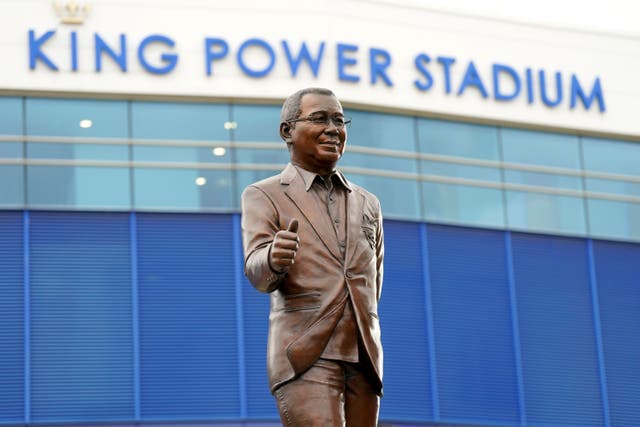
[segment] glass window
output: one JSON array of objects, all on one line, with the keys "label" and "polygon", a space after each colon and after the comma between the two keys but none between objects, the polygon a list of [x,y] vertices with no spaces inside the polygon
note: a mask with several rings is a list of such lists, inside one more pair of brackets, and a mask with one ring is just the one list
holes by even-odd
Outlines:
[{"label": "glass window", "polygon": [[19,207],[24,205],[24,166],[21,164],[23,156],[23,143],[15,138],[15,136],[22,136],[23,132],[22,107],[22,99],[14,97],[0,97],[0,207]]},{"label": "glass window", "polygon": [[0,134],[4,136],[13,135],[23,136],[23,132],[22,99],[17,97],[0,97]]},{"label": "glass window", "polygon": [[584,168],[588,171],[608,172],[618,174],[631,175],[640,177],[640,143],[583,137],[582,144],[584,156]]},{"label": "glass window", "polygon": [[[586,219],[584,203],[579,193],[582,189],[582,179],[579,174],[580,170],[580,154],[577,136],[513,129],[501,129],[503,159],[505,163],[505,182],[509,184],[545,187],[550,193],[513,189],[507,190],[507,221],[509,226],[516,229],[536,231],[565,233],[581,235],[586,234]],[[529,171],[509,168],[509,163],[535,167],[539,166],[566,169],[570,172],[575,171],[576,175],[559,173],[555,171]],[[553,194],[553,189],[576,191],[576,196]]]},{"label": "glass window", "polygon": [[[504,212],[502,190],[492,187],[492,183],[498,183],[502,180],[499,168],[499,153],[497,129],[494,127],[437,120],[421,119],[418,122],[418,143],[422,154],[437,156],[448,156],[452,158],[434,158],[430,160],[424,159],[420,161],[421,171],[426,181],[422,183],[423,198],[425,207],[426,219],[441,222],[449,222],[496,227],[504,227]],[[487,187],[437,182],[436,179],[465,179],[480,181],[487,181]],[[493,161],[495,165],[476,165],[464,163],[468,160]]]},{"label": "glass window", "polygon": [[284,141],[276,148],[243,148],[241,145],[235,149],[236,159],[237,163],[280,165],[280,169],[283,169],[285,165],[289,162],[290,158],[289,152]]},{"label": "glass window", "polygon": [[[586,176],[585,182],[587,191],[601,193],[621,196],[640,197],[640,144],[631,142],[591,138],[583,138],[582,143]],[[604,237],[640,239],[640,203],[636,201],[610,200],[603,198],[589,198],[588,202],[590,229],[591,234],[597,237]],[[610,173],[616,175],[608,179],[591,177],[588,172]]]},{"label": "glass window", "polygon": [[126,101],[67,99],[26,98],[26,112],[27,134],[33,136],[99,137],[126,138],[128,125],[127,120],[127,108]]},{"label": "glass window", "polygon": [[413,180],[391,178],[359,174],[350,172],[345,168],[345,176],[350,180],[376,195],[380,201],[383,214],[386,218],[419,219],[421,214],[420,210],[418,182]]},{"label": "glass window", "polygon": [[28,205],[42,207],[67,207],[111,209],[128,209],[130,205],[130,175],[128,165],[129,154],[126,143],[128,136],[127,103],[122,101],[57,99],[41,98],[26,98],[27,157],[39,162],[27,167]]},{"label": "glass window", "polygon": [[590,228],[590,234],[595,237],[604,238],[627,239],[640,240],[640,203],[626,202],[589,198],[587,202],[588,204]]},{"label": "glass window", "polygon": [[20,165],[2,164],[2,156],[0,156],[0,207],[5,207],[12,208],[24,206],[24,167]]},{"label": "glass window", "polygon": [[136,145],[133,150],[134,154],[134,160],[140,164],[144,164],[144,162],[165,162],[169,166],[182,163],[191,164],[208,163],[227,164],[231,163],[231,155],[232,151],[228,146],[218,145],[167,146],[155,145]]},{"label": "glass window", "polygon": [[229,106],[225,104],[137,102],[132,102],[132,122],[134,173],[134,207],[143,209],[186,210],[228,209],[233,206],[232,194],[233,178],[231,171],[233,152],[229,144],[230,130],[224,127],[229,118]]},{"label": "glass window", "polygon": [[228,208],[232,206],[231,193],[231,175],[229,170],[150,168],[136,168],[134,172],[135,194],[134,205],[138,208],[146,209],[195,211],[200,210]]},{"label": "glass window", "polygon": [[501,227],[505,225],[502,190],[498,189],[466,186],[431,182],[422,182],[423,197],[427,220],[437,222],[455,223],[493,227]]},{"label": "glass window", "polygon": [[411,152],[416,152],[415,137],[415,126],[413,117],[353,110],[345,110],[345,115],[353,120],[348,132],[348,144],[372,148],[380,148]]},{"label": "glass window", "polygon": [[130,194],[129,189],[130,181],[128,169],[107,167],[86,167],[78,166],[72,167],[50,166],[28,166],[27,170],[29,182],[28,202],[31,207],[50,207],[54,208],[67,207],[102,209],[128,209],[130,205]]},{"label": "glass window", "polygon": [[417,159],[412,159],[392,156],[355,152],[347,145],[339,166],[351,166],[376,170],[394,171],[412,173],[417,173]]},{"label": "glass window", "polygon": [[[505,163],[513,163],[523,165],[542,166],[572,170],[577,172],[581,169],[580,162],[580,156],[577,136],[555,134],[513,129],[502,129],[502,139],[503,159]],[[505,165],[505,180],[509,183],[521,184],[578,190],[582,189],[581,177],[577,175],[566,175],[552,171],[532,171],[512,169]]]},{"label": "glass window", "polygon": [[36,142],[29,142],[27,145],[27,157],[31,159],[54,160],[58,159],[73,160],[121,161],[127,163],[129,156],[129,149],[127,145],[123,144],[83,144]]},{"label": "glass window", "polygon": [[[250,164],[262,165],[254,170],[236,169],[237,189],[237,201],[245,187],[257,181],[279,173],[291,159],[286,145],[279,135],[280,111],[282,107],[273,105],[233,105],[232,107],[232,115],[235,126],[232,132],[232,137],[235,144],[235,160],[238,164],[249,167]],[[246,147],[249,143],[259,144],[258,146]]]},{"label": "glass window", "polygon": [[451,122],[442,120],[420,119],[418,123],[419,146],[422,153],[496,161],[500,161],[497,132],[496,127],[472,124]]},{"label": "glass window", "polygon": [[249,185],[266,178],[279,174],[282,170],[282,168],[274,168],[273,169],[261,170],[237,170],[238,194],[236,200],[240,201],[240,196],[243,190]]},{"label": "glass window", "polygon": [[232,107],[232,117],[235,124],[233,131],[233,138],[235,142],[255,142],[278,143],[284,144],[279,134],[280,113],[281,107],[273,105],[240,105],[234,104]]},{"label": "glass window", "polygon": [[586,221],[584,211],[584,200],[579,197],[563,196],[508,190],[506,195],[508,226],[513,229],[577,235],[586,235]]},{"label": "glass window", "polygon": [[186,140],[229,141],[229,130],[225,128],[225,124],[229,119],[229,105],[223,104],[156,102],[151,102],[133,101],[131,105],[132,127],[132,135],[134,139]]},{"label": "glass window", "polygon": [[[412,173],[417,173],[417,159],[391,156],[365,152],[368,148],[388,149],[403,152],[416,153],[414,118],[405,116],[367,112],[355,110],[346,110],[345,115],[353,120],[349,130],[347,144],[344,156],[338,166],[348,171],[349,167],[370,169],[374,173],[378,171],[390,171]],[[396,216],[407,218],[419,218],[420,213],[419,198],[419,187],[417,181],[398,178],[386,178],[361,174],[353,181],[361,183],[363,187],[377,195],[382,203],[382,208],[385,215]],[[354,173],[348,172],[348,177]]]}]

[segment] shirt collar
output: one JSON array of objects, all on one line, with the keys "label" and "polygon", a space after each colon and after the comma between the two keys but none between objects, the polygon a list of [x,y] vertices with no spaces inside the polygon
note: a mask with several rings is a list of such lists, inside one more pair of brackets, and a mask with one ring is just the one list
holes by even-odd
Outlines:
[{"label": "shirt collar", "polygon": [[[302,178],[305,185],[305,190],[309,191],[314,182],[315,178],[320,175],[302,168],[296,165],[294,166]],[[350,192],[353,190],[344,176],[340,171],[336,170],[330,177],[335,181],[336,177],[339,182]]]}]

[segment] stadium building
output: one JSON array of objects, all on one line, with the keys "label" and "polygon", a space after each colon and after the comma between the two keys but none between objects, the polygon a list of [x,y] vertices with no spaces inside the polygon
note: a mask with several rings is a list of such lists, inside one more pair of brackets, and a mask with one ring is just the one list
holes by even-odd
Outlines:
[{"label": "stadium building", "polygon": [[243,276],[239,197],[246,184],[281,171],[289,155],[278,134],[280,104],[287,95],[307,85],[332,88],[352,120],[346,153],[339,166],[349,178],[379,196],[385,217],[385,276],[380,311],[385,357],[385,395],[381,402],[381,423],[387,426],[640,426],[640,79],[640,36],[555,27],[429,8],[416,1],[355,0],[318,2],[169,0],[93,1],[3,0],[0,4],[0,299],[0,426],[178,426],[273,427],[280,423],[267,383],[265,357],[269,297],[254,290]]}]

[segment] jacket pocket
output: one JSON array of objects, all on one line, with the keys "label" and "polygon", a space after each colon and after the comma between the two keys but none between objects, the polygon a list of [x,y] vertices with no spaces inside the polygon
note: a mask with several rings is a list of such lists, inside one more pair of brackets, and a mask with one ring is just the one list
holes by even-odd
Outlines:
[{"label": "jacket pocket", "polygon": [[286,295],[283,298],[281,310],[287,312],[307,310],[315,310],[319,309],[321,305],[320,298],[321,294],[317,292],[307,292],[303,293]]}]

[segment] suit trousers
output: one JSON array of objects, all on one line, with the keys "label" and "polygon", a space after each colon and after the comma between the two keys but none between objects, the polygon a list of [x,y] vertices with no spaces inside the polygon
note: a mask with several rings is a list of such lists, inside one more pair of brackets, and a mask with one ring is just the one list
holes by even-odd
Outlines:
[{"label": "suit trousers", "polygon": [[313,366],[298,377],[276,389],[275,395],[283,427],[377,427],[380,397],[376,394],[368,378],[366,369],[362,369],[363,365],[321,358],[317,360]]}]

